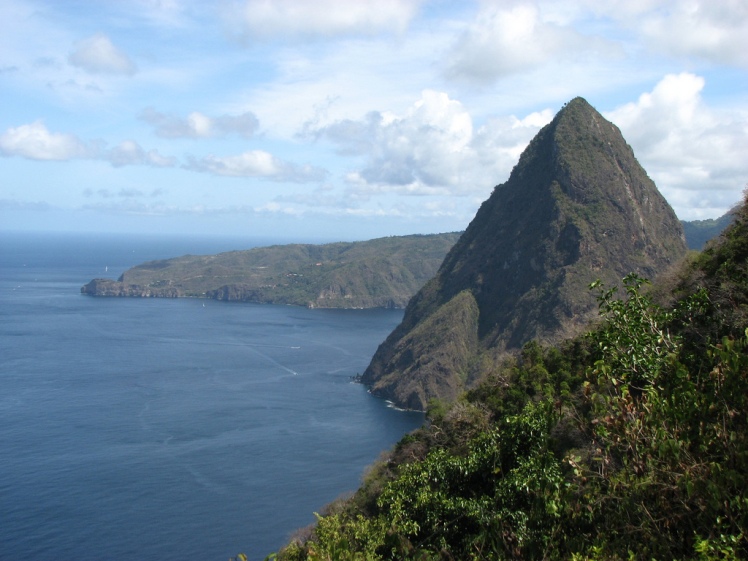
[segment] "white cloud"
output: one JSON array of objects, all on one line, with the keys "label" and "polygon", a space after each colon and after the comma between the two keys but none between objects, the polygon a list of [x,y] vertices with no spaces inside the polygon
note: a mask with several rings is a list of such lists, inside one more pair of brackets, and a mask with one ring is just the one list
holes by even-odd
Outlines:
[{"label": "white cloud", "polygon": [[424,83],[433,81],[433,56],[440,48],[433,38],[414,39],[409,36],[401,42],[387,39],[371,40],[343,40],[333,48],[312,49],[284,48],[278,51],[275,60],[277,72],[275,78],[259,87],[247,87],[241,96],[237,96],[231,108],[232,113],[250,109],[256,113],[264,131],[271,137],[292,137],[299,131],[300,123],[312,120],[319,126],[344,119],[358,118],[375,108],[384,108],[401,111],[408,107],[424,87]]},{"label": "white cloud", "polygon": [[748,67],[748,4],[742,0],[691,0],[687,2],[658,2],[648,10],[635,22],[630,22],[648,40],[656,47],[672,55],[697,57],[721,64],[727,64]]},{"label": "white cloud", "polygon": [[198,112],[192,112],[186,118],[182,118],[157,112],[152,108],[147,108],[141,113],[140,118],[154,126],[157,135],[166,138],[205,138],[235,134],[248,138],[252,136],[259,126],[259,121],[253,113],[248,112],[238,115],[224,115],[217,117],[210,117]]},{"label": "white cloud", "polygon": [[362,195],[392,192],[417,195],[465,195],[486,194],[490,188],[507,176],[522,150],[540,127],[551,120],[553,113],[549,110],[532,114],[521,120],[515,117],[490,119],[476,131],[469,114],[459,101],[450,99],[445,93],[425,90],[420,99],[402,116],[372,112],[360,121],[345,120],[317,129],[316,134],[335,143],[342,155],[363,156],[363,167],[347,174],[346,179]]},{"label": "white cloud", "polygon": [[115,167],[130,165],[146,165],[156,167],[173,167],[177,163],[175,158],[162,156],[157,150],[146,151],[133,140],[124,141],[114,148],[106,149],[102,141],[84,143],[74,135],[50,132],[40,120],[33,123],[10,128],[0,136],[0,153],[5,156],[18,156],[34,160],[48,160],[65,161],[75,159],[98,159],[107,161]]},{"label": "white cloud", "polygon": [[305,0],[246,0],[233,2],[226,14],[227,23],[237,36],[245,39],[264,40],[282,38],[307,38],[330,37],[355,34],[372,35],[382,33],[403,32],[415,15],[422,0],[357,0],[353,2],[341,2],[337,0],[316,0],[312,2]]},{"label": "white cloud", "polygon": [[200,159],[192,158],[190,162],[186,167],[194,171],[205,172],[221,176],[259,178],[285,182],[298,182],[321,181],[327,174],[326,170],[309,165],[299,165],[284,161],[263,150],[251,150],[238,155],[222,157],[210,155]]},{"label": "white cloud", "polygon": [[69,55],[68,60],[73,66],[77,66],[90,73],[99,74],[114,74],[133,75],[137,70],[135,63],[123,52],[113,45],[111,41],[106,35],[99,33],[78,43],[74,51]]},{"label": "white cloud", "polygon": [[699,218],[698,208],[703,207],[725,210],[737,201],[748,177],[748,161],[744,158],[748,151],[748,114],[745,110],[718,112],[707,106],[701,96],[705,83],[703,78],[690,73],[667,75],[650,92],[642,94],[637,101],[624,105],[605,115],[619,126],[628,142],[632,145],[639,160],[682,219]]},{"label": "white cloud", "polygon": [[341,154],[365,154],[367,161],[364,168],[349,175],[348,180],[356,184],[384,187],[393,187],[408,193],[425,193],[444,192],[444,187],[455,186],[460,183],[461,157],[469,148],[473,132],[472,120],[460,103],[451,99],[444,93],[427,90],[423,92],[422,98],[402,117],[374,112],[369,114],[364,121],[343,121],[324,128],[320,133],[339,145]]},{"label": "white cloud", "polygon": [[565,58],[569,54],[588,54],[598,49],[611,50],[611,45],[599,38],[586,37],[570,27],[543,20],[543,15],[536,5],[528,3],[510,5],[487,2],[474,21],[463,33],[447,55],[445,72],[448,77],[465,79],[481,83],[488,83],[505,76],[527,71],[542,65],[553,59]]},{"label": "white cloud", "polygon": [[[609,67],[644,56],[643,69],[656,66],[660,55],[672,58],[687,59],[690,64],[701,62],[748,68],[748,4],[743,0],[691,0],[679,2],[668,0],[612,0],[604,2],[593,0],[550,1],[544,0],[496,2],[483,1],[477,14],[450,48],[444,58],[444,72],[447,77],[479,84],[489,84],[502,77],[543,70],[548,87],[554,80],[546,75],[554,68],[548,64],[561,65],[572,74],[580,68],[598,76],[601,71],[589,65]],[[629,67],[629,82],[633,76]]]},{"label": "white cloud", "polygon": [[621,37],[620,31],[625,30],[632,34],[628,44],[649,54],[658,52],[677,57],[696,58],[720,65],[736,65],[744,68],[748,66],[748,50],[745,38],[748,34],[748,4],[742,0],[690,0],[674,2],[670,0],[610,0],[603,2],[596,0],[577,0],[562,3],[554,0],[555,8],[546,2],[545,11],[554,10],[560,18],[577,25],[591,16],[597,23],[612,24],[619,29],[611,28],[612,33]]},{"label": "white cloud", "polygon": [[146,151],[135,142],[131,140],[127,140],[122,142],[116,147],[105,152],[104,158],[114,166],[119,167],[127,165],[145,165],[157,167],[172,167],[176,165],[176,159],[172,157],[167,157],[163,156],[156,150]]},{"label": "white cloud", "polygon": [[68,134],[50,132],[40,120],[33,123],[10,128],[0,136],[0,152],[7,156],[19,156],[36,160],[66,160],[89,156],[89,149],[75,136]]}]

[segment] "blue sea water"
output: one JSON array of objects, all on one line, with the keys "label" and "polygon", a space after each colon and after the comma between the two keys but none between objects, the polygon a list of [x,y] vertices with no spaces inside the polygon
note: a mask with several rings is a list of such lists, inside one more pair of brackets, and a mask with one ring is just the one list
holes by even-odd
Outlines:
[{"label": "blue sea water", "polygon": [[93,277],[116,277],[125,269],[146,260],[251,247],[252,243],[238,240],[0,233],[0,559],[76,560],[224,560],[242,551],[257,560],[282,546],[294,530],[314,522],[313,511],[358,486],[363,471],[384,450],[423,421],[422,415],[394,410],[349,379],[364,370],[377,346],[400,321],[403,313],[389,310],[309,310],[302,308],[195,300],[93,298],[79,294],[80,287]]}]

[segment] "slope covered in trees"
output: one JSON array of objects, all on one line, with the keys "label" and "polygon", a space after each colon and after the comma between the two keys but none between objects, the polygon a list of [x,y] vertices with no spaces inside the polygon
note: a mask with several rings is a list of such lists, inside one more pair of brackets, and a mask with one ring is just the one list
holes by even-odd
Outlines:
[{"label": "slope covered in trees", "polygon": [[109,279],[94,279],[81,289],[82,293],[98,296],[154,297],[204,297],[227,301],[286,304],[327,308],[403,308],[412,296],[437,270],[447,252],[459,238],[459,232],[430,235],[395,236],[359,242],[344,242],[320,245],[306,244],[289,244],[222,253],[217,255],[187,256],[144,263],[128,270],[116,281]]},{"label": "slope covered in trees", "polygon": [[590,288],[599,303],[600,323],[588,333],[552,347],[529,341],[516,358],[509,358],[476,386],[451,404],[431,402],[427,425],[405,438],[367,474],[355,496],[329,506],[316,525],[300,535],[277,556],[281,560],[406,559],[730,559],[748,557],[748,329],[748,209],[743,204],[732,224],[717,241],[650,290],[645,279],[633,274],[625,277],[623,293],[595,282]]}]

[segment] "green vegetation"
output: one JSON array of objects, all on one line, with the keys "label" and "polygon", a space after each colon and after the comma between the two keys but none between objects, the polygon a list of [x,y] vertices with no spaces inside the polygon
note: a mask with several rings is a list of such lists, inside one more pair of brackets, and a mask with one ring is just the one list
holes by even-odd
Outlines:
[{"label": "green vegetation", "polygon": [[204,297],[230,301],[285,304],[327,308],[403,308],[411,297],[429,278],[433,277],[446,254],[459,237],[459,232],[433,235],[395,236],[360,242],[308,245],[295,244],[257,248],[206,256],[186,256],[141,264],[126,271],[119,280],[95,279],[80,289],[84,293],[99,296],[158,297]]},{"label": "green vegetation", "polygon": [[664,300],[662,289],[631,273],[623,281],[624,294],[595,282],[591,287],[598,301],[602,321],[588,333],[552,347],[529,341],[515,358],[508,358],[472,389],[453,402],[431,401],[427,425],[406,437],[367,474],[360,489],[351,498],[329,506],[314,525],[277,554],[279,560],[460,559],[694,559],[707,560],[748,558],[748,233],[748,209],[744,206],[719,241],[681,267]]}]

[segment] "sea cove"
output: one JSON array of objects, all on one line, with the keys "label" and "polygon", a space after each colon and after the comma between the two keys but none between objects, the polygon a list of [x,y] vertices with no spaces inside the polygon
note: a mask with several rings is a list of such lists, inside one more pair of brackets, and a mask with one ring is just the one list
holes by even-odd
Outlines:
[{"label": "sea cove", "polygon": [[378,345],[402,318],[401,310],[310,310],[296,307],[221,303],[217,301],[95,298],[80,295],[80,285],[98,275],[118,276],[123,270],[146,260],[246,248],[235,241],[12,234],[0,235],[0,518],[0,558],[50,558],[225,559],[241,551],[256,559],[281,546],[296,528],[313,522],[312,513],[339,495],[357,488],[362,471],[385,449],[422,422],[422,415],[396,411],[349,380],[365,368]]}]

